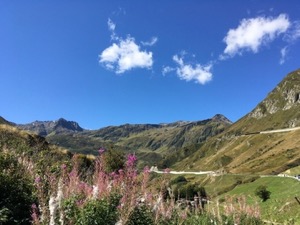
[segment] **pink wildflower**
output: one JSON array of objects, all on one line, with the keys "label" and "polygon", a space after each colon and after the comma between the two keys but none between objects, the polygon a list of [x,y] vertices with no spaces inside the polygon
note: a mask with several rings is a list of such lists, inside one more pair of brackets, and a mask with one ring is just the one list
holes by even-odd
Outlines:
[{"label": "pink wildflower", "polygon": [[150,173],[151,172],[148,166],[144,167],[144,168],[143,172],[146,173]]},{"label": "pink wildflower", "polygon": [[62,170],[65,170],[66,168],[66,164],[62,164],[61,167]]},{"label": "pink wildflower", "polygon": [[106,149],[102,147],[98,150],[100,156],[101,155],[106,151]]},{"label": "pink wildflower", "polygon": [[137,160],[137,157],[133,154],[130,154],[127,156],[127,160],[126,165],[129,167],[135,166],[134,165]]},{"label": "pink wildflower", "polygon": [[38,184],[42,181],[41,180],[40,176],[37,176],[35,179],[35,183]]},{"label": "pink wildflower", "polygon": [[38,212],[38,208],[37,208],[36,204],[32,204],[31,206],[32,214],[31,213],[32,220],[32,224],[38,225],[40,224]]}]

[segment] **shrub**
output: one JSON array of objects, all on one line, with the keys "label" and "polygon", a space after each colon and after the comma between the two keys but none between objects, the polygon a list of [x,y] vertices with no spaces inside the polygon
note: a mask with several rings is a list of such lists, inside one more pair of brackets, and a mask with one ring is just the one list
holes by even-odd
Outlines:
[{"label": "shrub", "polygon": [[195,196],[200,197],[207,197],[206,191],[204,188],[204,187],[197,186],[196,184],[189,184],[187,185],[178,185],[174,190],[174,197],[177,199],[183,198],[192,200]]},{"label": "shrub", "polygon": [[263,185],[260,185],[262,186],[257,187],[255,191],[255,195],[257,196],[264,202],[270,198],[271,192],[267,190],[267,187]]},{"label": "shrub", "polygon": [[117,221],[118,217],[117,216],[117,207],[116,202],[111,202],[110,199],[93,199],[89,201],[80,209],[76,223],[76,225],[104,225],[102,224],[111,225],[115,225]]},{"label": "shrub", "polygon": [[126,225],[154,225],[154,217],[152,212],[150,208],[143,204],[141,205],[137,205],[134,209],[130,215]]},{"label": "shrub", "polygon": [[[105,165],[105,171],[108,172],[115,172],[119,170],[124,168],[125,164],[125,154],[122,152],[118,150],[109,149],[108,151],[107,149],[103,155],[104,159],[103,158]],[[100,149],[99,151],[101,151]]]},{"label": "shrub", "polygon": [[186,183],[187,181],[187,179],[183,176],[181,175],[177,177],[170,182],[171,186],[173,184],[182,183]]},{"label": "shrub", "polygon": [[33,192],[33,185],[24,173],[22,168],[18,165],[16,160],[10,155],[6,154],[0,154],[0,224],[6,224],[10,225],[17,224],[30,224],[31,216],[31,206],[35,199]]}]

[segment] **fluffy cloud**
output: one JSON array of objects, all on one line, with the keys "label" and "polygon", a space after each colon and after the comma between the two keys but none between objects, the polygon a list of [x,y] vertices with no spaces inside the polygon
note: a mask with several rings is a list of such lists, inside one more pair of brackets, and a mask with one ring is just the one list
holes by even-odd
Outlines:
[{"label": "fluffy cloud", "polygon": [[[199,64],[194,65],[194,66],[190,64],[184,63],[183,58],[178,56],[179,55],[174,55],[173,58],[174,62],[176,62],[178,66],[176,68],[176,72],[179,78],[183,80],[190,81],[194,80],[197,83],[201,84],[205,84],[211,80],[212,79],[212,75],[211,71],[212,65],[210,64],[206,66],[203,66]],[[172,68],[168,67],[165,67],[163,71],[163,72],[167,72],[172,71]]]},{"label": "fluffy cloud", "polygon": [[114,71],[119,74],[123,73],[128,70],[135,68],[151,68],[153,63],[152,52],[141,51],[139,46],[136,44],[134,39],[129,36],[126,40],[121,40],[117,43],[113,43],[110,47],[106,48],[99,56],[99,62],[105,65],[106,68]]},{"label": "fluffy cloud", "polygon": [[[134,68],[151,68],[153,63],[152,52],[149,52],[140,50],[140,46],[136,44],[134,39],[129,36],[124,40],[118,37],[115,32],[116,24],[109,18],[107,23],[109,31],[111,32],[111,40],[116,42],[104,50],[99,56],[99,62],[104,65],[107,69],[112,70],[119,74],[123,73]],[[158,38],[153,38],[151,43],[155,44]]]},{"label": "fluffy cloud", "polygon": [[260,46],[270,43],[273,40],[280,34],[286,32],[290,26],[290,22],[286,14],[281,14],[276,18],[260,17],[248,19],[243,19],[240,24],[236,29],[230,29],[227,34],[223,41],[225,42],[227,46],[224,51],[225,56],[221,56],[221,59],[227,56],[231,56],[232,57],[237,54],[241,54],[245,50],[251,51],[255,53],[258,52]]}]

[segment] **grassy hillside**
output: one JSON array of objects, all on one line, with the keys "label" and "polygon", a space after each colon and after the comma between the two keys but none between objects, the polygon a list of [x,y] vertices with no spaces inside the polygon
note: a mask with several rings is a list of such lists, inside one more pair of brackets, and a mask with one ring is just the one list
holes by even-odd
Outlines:
[{"label": "grassy hillside", "polygon": [[236,136],[225,138],[224,136],[220,136],[211,140],[206,143],[196,152],[182,161],[176,164],[178,169],[190,168],[192,170],[213,170],[222,169],[229,173],[245,173],[268,174],[277,174],[300,164],[300,130],[284,133],[262,134],[256,134],[244,136]]},{"label": "grassy hillside", "polygon": [[176,168],[182,170],[189,168],[192,170],[216,170],[220,169],[230,173],[243,173],[276,174],[286,170],[300,165],[300,130],[283,133],[258,134],[257,131],[261,131],[279,129],[298,126],[300,119],[300,102],[299,98],[300,88],[300,71],[298,70],[289,74],[254,110],[232,125],[221,134],[208,140],[194,153],[175,165]]},{"label": "grassy hillside", "polygon": [[5,152],[10,153],[19,158],[20,161],[24,161],[24,163],[28,163],[27,167],[32,163],[39,166],[39,169],[45,169],[54,170],[59,167],[58,163],[60,163],[65,159],[69,159],[71,155],[68,155],[67,151],[57,147],[50,145],[44,138],[34,134],[30,134],[24,131],[22,131],[14,127],[7,125],[0,125],[0,148],[1,152]]},{"label": "grassy hillside", "polygon": [[[235,188],[231,191],[227,192],[226,195],[235,196],[246,196],[247,200],[250,204],[258,203],[261,209],[262,219],[269,221],[276,222],[279,224],[300,224],[300,206],[294,197],[300,197],[300,181],[291,178],[275,177],[265,177],[255,180],[254,182],[240,185]],[[262,202],[254,193],[256,188],[262,185],[266,186],[271,193],[270,198],[266,202]]]}]

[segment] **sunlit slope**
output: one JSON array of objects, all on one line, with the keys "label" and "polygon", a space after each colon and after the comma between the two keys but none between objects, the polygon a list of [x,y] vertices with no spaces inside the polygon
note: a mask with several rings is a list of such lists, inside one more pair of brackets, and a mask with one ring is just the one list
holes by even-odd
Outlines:
[{"label": "sunlit slope", "polygon": [[223,170],[233,173],[279,173],[300,164],[300,131],[295,131],[279,133],[258,134],[259,131],[272,130],[300,126],[300,69],[287,75],[283,80],[255,109],[231,126],[221,134],[210,139],[193,154],[175,165],[179,169],[184,169],[189,168],[192,170]]}]

